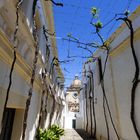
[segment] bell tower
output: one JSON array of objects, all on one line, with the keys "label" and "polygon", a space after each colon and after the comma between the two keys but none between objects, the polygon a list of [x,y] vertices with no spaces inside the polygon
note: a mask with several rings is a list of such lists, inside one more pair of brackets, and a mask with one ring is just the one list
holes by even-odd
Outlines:
[{"label": "bell tower", "polygon": [[76,75],[75,74],[75,78],[69,88],[67,89],[66,94],[66,100],[68,111],[73,112],[79,112],[79,106],[80,108],[79,103],[79,98],[81,86],[81,81],[80,81],[78,76]]}]

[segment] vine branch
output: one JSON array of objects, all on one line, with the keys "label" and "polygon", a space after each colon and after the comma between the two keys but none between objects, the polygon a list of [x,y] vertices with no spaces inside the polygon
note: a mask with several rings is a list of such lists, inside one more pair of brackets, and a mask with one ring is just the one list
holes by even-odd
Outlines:
[{"label": "vine branch", "polygon": [[[14,44],[13,51],[13,59],[12,64],[10,70],[9,76],[9,80],[8,87],[6,93],[6,99],[5,100],[3,113],[2,120],[2,130],[4,126],[4,117],[5,113],[4,113],[7,106],[8,101],[9,97],[10,89],[11,89],[12,81],[13,72],[17,57],[16,56],[16,50],[17,46],[14,45],[16,44]],[[19,0],[18,2],[17,0],[16,9],[16,25],[14,33],[13,38],[14,43],[15,43],[15,42],[17,38],[17,34],[19,27],[19,9],[23,2],[23,0]]]},{"label": "vine branch", "polygon": [[53,0],[44,0],[47,1],[51,1],[54,5],[63,7],[63,3],[57,2],[56,2]]}]

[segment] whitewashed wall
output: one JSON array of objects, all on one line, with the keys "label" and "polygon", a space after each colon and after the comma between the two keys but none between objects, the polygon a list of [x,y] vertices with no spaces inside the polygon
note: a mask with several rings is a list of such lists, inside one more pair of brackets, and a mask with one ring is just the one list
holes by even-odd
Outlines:
[{"label": "whitewashed wall", "polygon": [[[118,133],[121,139],[126,140],[137,140],[137,138],[130,118],[131,104],[131,91],[133,83],[132,83],[135,73],[135,67],[133,58],[130,46],[130,32],[124,23],[112,36],[116,36],[115,40],[112,42],[111,46],[111,50],[107,64],[104,78],[104,82],[106,94],[111,112],[112,118]],[[103,110],[103,95],[100,82],[99,84],[98,81],[98,75],[99,71],[96,64],[95,66],[94,64],[87,64],[88,66],[84,68],[88,71],[88,69],[89,65],[91,65],[92,70],[94,74],[94,88],[95,98],[97,98],[97,103],[95,103],[95,109],[97,125],[97,131],[96,135],[98,139],[107,139],[107,135],[105,122]],[[130,17],[133,21],[133,25],[135,32],[134,42],[134,46],[139,63],[139,67],[140,65],[140,46],[139,48],[140,40],[140,25],[138,24],[140,21],[140,16],[139,18],[140,10],[140,6]],[[136,90],[136,96],[135,107],[136,113],[135,117],[136,123],[138,129],[140,133],[140,101],[139,103],[140,97],[140,86],[139,84]],[[107,107],[106,107],[108,126],[109,124],[110,139],[113,140],[117,140],[117,138],[111,123],[109,115],[107,109]],[[102,63],[102,68],[104,68],[104,61],[106,56],[106,52],[104,51],[99,51],[99,50],[93,55],[96,57],[101,57]],[[91,121],[89,113],[90,113],[89,106],[89,102],[88,104],[88,125],[89,123],[88,130],[89,134],[90,132],[90,127]],[[86,128],[86,117],[84,112],[84,128]],[[85,98],[84,100],[84,107],[85,105]],[[86,108],[83,109],[86,110]]]},{"label": "whitewashed wall", "polygon": [[[25,109],[27,96],[29,91],[30,85],[31,74],[35,48],[34,47],[34,42],[32,34],[32,4],[33,0],[25,0],[19,12],[19,29],[17,35],[17,40],[16,45],[18,46],[17,51],[17,58],[13,73],[12,80],[12,85],[10,91],[7,107],[12,108],[16,110],[14,120],[12,133],[11,140],[20,140],[22,131],[24,113]],[[8,86],[9,80],[9,75],[12,62],[13,58],[13,33],[15,28],[16,14],[16,10],[15,6],[16,4],[16,0],[10,0],[12,1],[7,0],[3,1],[0,1],[0,133],[1,131],[1,126],[3,111],[4,104],[6,96],[6,91]],[[39,74],[40,69],[46,67],[45,60],[45,45],[46,41],[42,34],[43,34],[42,29],[39,38],[40,42],[39,47],[40,47],[40,51],[37,66],[36,76],[34,84],[33,93],[29,110],[28,118],[27,119],[26,140],[31,140],[35,139],[36,131],[38,124],[40,110],[42,91],[41,77]],[[53,93],[49,90],[47,94],[50,96],[47,101],[47,106],[45,106],[47,111],[47,118],[44,118],[44,123],[43,128],[48,128],[49,121],[49,117],[51,112],[52,106],[52,95],[58,94],[56,89],[52,89]],[[64,100],[63,96],[64,92],[63,93],[61,88],[59,97],[55,98],[56,105],[54,109],[55,112],[51,119],[53,118],[52,123],[59,123],[62,127],[62,121],[60,124],[61,114],[57,120],[57,112],[60,113],[59,106],[63,107],[60,100]],[[46,20],[45,15],[41,14],[42,18],[38,19],[42,24],[41,26],[45,23],[41,20]],[[50,84],[50,80],[47,74],[47,85]],[[57,76],[57,73],[54,74]]]}]

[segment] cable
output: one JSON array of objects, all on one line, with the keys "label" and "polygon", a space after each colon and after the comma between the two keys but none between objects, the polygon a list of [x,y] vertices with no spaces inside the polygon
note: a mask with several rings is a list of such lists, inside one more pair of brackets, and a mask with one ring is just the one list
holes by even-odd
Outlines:
[{"label": "cable", "polygon": [[44,0],[47,1],[51,1],[54,5],[63,7],[63,3],[57,2],[56,2],[53,0]]},{"label": "cable", "polygon": [[79,48],[80,48],[85,50],[89,52],[92,57],[93,53],[89,48],[88,50],[87,46],[85,47],[84,47],[79,44],[80,45],[76,47]]},{"label": "cable", "polygon": [[[87,46],[95,48],[99,48],[99,46],[95,44],[89,43],[85,43],[78,40],[74,40],[65,38],[62,38],[63,40],[75,43]],[[101,47],[101,49],[102,49],[102,48]]]},{"label": "cable", "polygon": [[76,5],[69,3],[71,4],[65,3],[64,4],[64,5],[70,7],[74,8],[78,8],[88,10],[92,9],[89,7]]},{"label": "cable", "polygon": [[128,0],[128,3],[126,9],[127,11],[129,9],[132,2],[132,0]]},{"label": "cable", "polygon": [[70,73],[65,67],[63,70],[68,73]]},{"label": "cable", "polygon": [[117,23],[118,22],[114,22],[114,23],[108,31],[107,34],[107,39],[108,39],[110,34],[111,34],[113,29]]},{"label": "cable", "polygon": [[[74,14],[74,17],[73,17],[74,20],[78,12],[79,12],[80,9],[80,6],[78,7],[77,8]],[[70,32],[72,32],[73,29],[73,24],[71,25]],[[81,1],[80,1],[81,4]],[[80,4],[79,5],[80,5]]]}]

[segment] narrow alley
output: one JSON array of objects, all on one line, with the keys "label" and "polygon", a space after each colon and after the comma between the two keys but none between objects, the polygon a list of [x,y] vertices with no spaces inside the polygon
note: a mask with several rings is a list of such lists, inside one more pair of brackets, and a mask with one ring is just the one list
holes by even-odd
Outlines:
[{"label": "narrow alley", "polygon": [[0,140],[140,140],[140,0],[49,0],[0,0]]},{"label": "narrow alley", "polygon": [[95,140],[92,138],[91,137],[88,133],[81,129],[76,130],[72,129],[66,129],[64,135],[65,136],[62,136],[60,140]]}]

